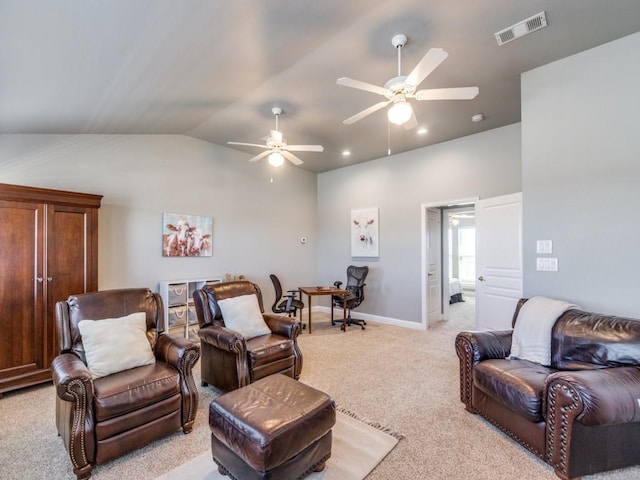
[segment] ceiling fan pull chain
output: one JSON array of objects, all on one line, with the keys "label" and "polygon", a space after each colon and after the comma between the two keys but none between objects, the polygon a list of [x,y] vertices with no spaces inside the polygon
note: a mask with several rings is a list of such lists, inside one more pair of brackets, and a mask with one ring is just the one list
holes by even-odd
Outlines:
[{"label": "ceiling fan pull chain", "polygon": [[388,156],[392,155],[391,154],[391,144],[390,133],[391,131],[390,122],[387,122],[388,132]]}]

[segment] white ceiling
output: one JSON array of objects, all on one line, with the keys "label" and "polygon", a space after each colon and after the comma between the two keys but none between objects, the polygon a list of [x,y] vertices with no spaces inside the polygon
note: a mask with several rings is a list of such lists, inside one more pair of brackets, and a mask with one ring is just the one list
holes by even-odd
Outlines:
[{"label": "white ceiling", "polygon": [[[324,144],[324,153],[300,152],[304,169],[320,172],[385,156],[389,145],[394,154],[520,121],[520,73],[640,30],[640,0],[234,0],[0,0],[0,133],[71,134],[184,134],[224,146],[228,140],[261,144],[275,125],[272,106],[284,108],[278,124],[290,144]],[[431,47],[444,48],[450,55],[420,86],[424,88],[479,86],[480,93],[474,100],[413,102],[418,119],[430,132],[422,136],[394,125],[389,130],[384,109],[348,127],[341,121],[383,99],[375,94],[336,85],[336,79],[345,76],[379,85],[396,75],[397,55],[390,38],[397,33],[406,33],[410,40],[403,50],[403,73],[407,74]],[[501,47],[497,43],[493,33],[545,10],[549,26]],[[474,124],[469,117],[482,112],[487,120]],[[341,156],[343,148],[353,151],[348,160]],[[236,147],[253,155],[260,149]]]}]

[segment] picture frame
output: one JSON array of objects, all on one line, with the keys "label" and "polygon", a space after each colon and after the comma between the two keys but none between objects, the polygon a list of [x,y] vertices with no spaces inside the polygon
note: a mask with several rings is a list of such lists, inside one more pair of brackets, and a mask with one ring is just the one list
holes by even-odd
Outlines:
[{"label": "picture frame", "polygon": [[163,257],[212,257],[213,217],[207,216],[170,213],[164,212],[163,217],[162,250]]},{"label": "picture frame", "polygon": [[351,210],[351,257],[379,257],[379,214],[377,206],[370,208]]}]

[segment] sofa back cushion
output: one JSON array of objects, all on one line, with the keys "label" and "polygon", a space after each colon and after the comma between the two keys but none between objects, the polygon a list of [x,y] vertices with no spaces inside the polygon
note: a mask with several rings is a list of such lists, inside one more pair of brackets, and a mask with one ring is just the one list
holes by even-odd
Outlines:
[{"label": "sofa back cushion", "polygon": [[569,310],[559,317],[552,331],[552,367],[559,369],[572,370],[640,365],[640,320],[586,312],[579,310]]}]

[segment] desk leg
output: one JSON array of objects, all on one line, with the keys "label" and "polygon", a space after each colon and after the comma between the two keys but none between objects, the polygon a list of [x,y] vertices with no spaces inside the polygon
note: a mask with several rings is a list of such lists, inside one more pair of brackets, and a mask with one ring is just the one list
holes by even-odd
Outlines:
[{"label": "desk leg", "polygon": [[347,315],[346,313],[347,309],[346,305],[347,301],[347,294],[344,294],[343,297],[343,325],[342,329],[345,333],[346,332],[347,322]]},{"label": "desk leg", "polygon": [[313,333],[312,332],[311,313],[311,295],[308,295],[308,320],[309,334]]}]

